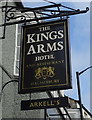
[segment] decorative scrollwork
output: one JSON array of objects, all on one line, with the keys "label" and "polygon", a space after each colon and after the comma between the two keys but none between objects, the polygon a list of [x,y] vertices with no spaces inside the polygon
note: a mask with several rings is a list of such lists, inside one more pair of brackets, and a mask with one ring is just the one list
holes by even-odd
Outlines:
[{"label": "decorative scrollwork", "polygon": [[51,12],[52,15],[56,15],[56,12]]},{"label": "decorative scrollwork", "polygon": [[9,7],[6,13],[6,20],[8,21],[16,19],[20,18],[18,19],[24,21],[26,20],[26,16],[24,15],[19,15],[15,14],[18,12],[22,12],[16,9],[18,8],[14,7]]},{"label": "decorative scrollwork", "polygon": [[[12,7],[8,9],[6,13],[6,20],[9,21],[11,20],[9,19],[13,19],[15,17],[15,7]],[[13,10],[14,12],[12,12]]]},{"label": "decorative scrollwork", "polygon": [[[41,20],[50,19],[57,18],[55,17],[60,17],[61,20],[63,16],[64,17],[66,18],[70,15],[78,14],[83,13],[85,13],[90,9],[86,8],[86,10],[81,10],[83,11],[77,10],[76,10],[72,8],[59,4],[54,4],[52,5],[46,6],[35,8],[25,8],[27,7],[23,8],[18,8],[14,6],[2,6],[3,10],[5,13],[5,20],[6,20],[4,24],[1,25],[5,26],[3,25],[18,24],[23,23],[24,21],[28,22],[37,21],[37,23]],[[61,8],[60,7],[68,9],[66,10],[61,10]],[[18,18],[20,19],[17,19]]]},{"label": "decorative scrollwork", "polygon": [[9,13],[8,15],[7,13],[6,19],[7,17],[7,21],[11,21],[9,20],[14,19],[15,15],[15,13]]},{"label": "decorative scrollwork", "polygon": [[26,17],[24,16],[18,16],[21,17],[21,20],[26,20]]}]

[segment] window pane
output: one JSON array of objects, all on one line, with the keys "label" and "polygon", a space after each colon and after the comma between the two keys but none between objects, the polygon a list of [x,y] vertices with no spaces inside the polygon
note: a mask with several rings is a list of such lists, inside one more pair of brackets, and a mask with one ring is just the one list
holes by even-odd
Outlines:
[{"label": "window pane", "polygon": [[19,74],[19,61],[16,61],[16,74]]},{"label": "window pane", "polygon": [[20,46],[21,34],[18,34],[17,37],[17,46]]},{"label": "window pane", "polygon": [[19,24],[18,27],[18,33],[21,33],[21,28],[22,24]]},{"label": "window pane", "polygon": [[20,48],[21,34],[21,25],[23,24],[17,24],[16,27],[16,37],[15,41],[16,39],[15,43],[16,41],[15,46],[16,44],[15,49],[15,55],[14,68],[14,75],[17,75],[18,77],[19,73],[19,66],[20,52]]},{"label": "window pane", "polygon": [[17,47],[17,56],[16,60],[19,60],[20,58],[20,47]]}]

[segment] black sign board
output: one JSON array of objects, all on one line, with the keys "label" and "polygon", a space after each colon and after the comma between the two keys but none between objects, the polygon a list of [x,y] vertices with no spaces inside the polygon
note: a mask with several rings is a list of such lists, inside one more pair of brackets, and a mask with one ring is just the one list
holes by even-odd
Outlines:
[{"label": "black sign board", "polygon": [[52,90],[67,89],[71,88],[71,82],[70,57],[69,49],[68,26],[68,20],[58,20],[60,21],[55,21],[51,22],[36,24],[38,25],[33,25],[23,26],[22,31],[23,29],[23,39],[21,47],[20,68],[19,83],[19,93],[23,93],[38,92]]},{"label": "black sign board", "polygon": [[59,98],[51,98],[43,99],[31,100],[21,101],[21,110],[28,110],[41,109],[52,108],[65,107],[69,107],[68,98],[66,97],[61,97]]}]

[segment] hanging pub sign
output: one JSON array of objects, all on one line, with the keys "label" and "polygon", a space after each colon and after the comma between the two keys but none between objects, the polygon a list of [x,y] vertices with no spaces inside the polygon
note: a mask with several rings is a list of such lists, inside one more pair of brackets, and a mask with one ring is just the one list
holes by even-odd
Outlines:
[{"label": "hanging pub sign", "polygon": [[43,91],[67,89],[71,88],[71,82],[70,57],[69,48],[68,21],[67,19],[64,20],[54,21],[52,22],[42,23],[34,25],[23,26],[22,28],[23,32],[23,39],[21,47],[20,67],[19,84],[19,93],[42,92],[40,91]]}]

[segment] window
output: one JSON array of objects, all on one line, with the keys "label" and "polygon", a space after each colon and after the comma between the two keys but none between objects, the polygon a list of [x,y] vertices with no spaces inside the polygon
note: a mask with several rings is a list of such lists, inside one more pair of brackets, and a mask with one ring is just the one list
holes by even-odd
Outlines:
[{"label": "window", "polygon": [[[17,24],[16,27],[16,31],[15,35],[16,33],[15,44],[15,52],[14,65],[14,75],[17,76],[19,75],[19,66],[20,52],[20,48],[21,34],[21,28],[22,24]],[[34,13],[29,13],[25,14],[28,15],[26,17],[27,19],[34,18],[34,16],[35,18]],[[26,24],[29,24],[27,25],[31,24],[35,24],[38,22],[34,21],[32,21]],[[40,17],[42,15],[38,14],[37,13],[37,17]],[[42,20],[39,20],[39,22],[42,22]],[[17,14],[18,14],[18,13],[17,12]]]},{"label": "window", "polygon": [[[19,66],[20,52],[20,48],[21,34],[21,28],[22,24],[16,24],[16,31],[15,35],[16,33],[15,42],[15,52],[14,65],[14,75],[17,76],[19,75]],[[32,22],[31,23],[31,24],[35,24],[37,22],[34,21]]]},{"label": "window", "polygon": [[21,33],[21,25],[23,24],[19,24],[19,26],[17,23],[16,28],[16,32],[15,45],[15,53],[14,66],[14,75],[18,76],[19,74],[19,65],[20,51],[20,47]]}]

